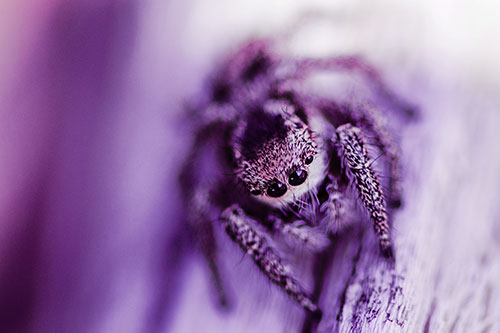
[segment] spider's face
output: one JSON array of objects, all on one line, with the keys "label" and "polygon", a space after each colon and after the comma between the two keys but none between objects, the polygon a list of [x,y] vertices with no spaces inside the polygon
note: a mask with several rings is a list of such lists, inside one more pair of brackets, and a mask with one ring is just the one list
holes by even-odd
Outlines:
[{"label": "spider's face", "polygon": [[324,177],[326,170],[325,157],[320,148],[322,146],[320,140],[310,128],[298,117],[292,113],[281,112],[277,113],[268,112],[261,109],[255,111],[240,127],[237,131],[237,139],[235,143],[235,153],[238,163],[237,174],[248,190],[254,197],[275,207],[279,207],[293,202],[318,185]]}]

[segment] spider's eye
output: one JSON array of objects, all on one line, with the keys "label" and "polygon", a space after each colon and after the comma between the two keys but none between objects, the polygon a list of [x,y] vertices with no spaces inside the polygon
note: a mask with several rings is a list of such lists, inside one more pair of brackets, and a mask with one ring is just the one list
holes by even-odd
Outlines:
[{"label": "spider's eye", "polygon": [[287,189],[286,185],[278,181],[276,181],[268,187],[267,192],[268,195],[275,198],[280,197],[286,193]]},{"label": "spider's eye", "polygon": [[313,155],[308,155],[310,156],[307,156],[305,160],[305,164],[309,165],[310,164],[312,163],[314,158]]},{"label": "spider's eye", "polygon": [[290,174],[289,179],[289,184],[293,186],[297,186],[303,184],[307,177],[307,173],[305,170],[299,169]]},{"label": "spider's eye", "polygon": [[252,190],[250,193],[255,196],[260,195],[262,192],[259,190]]}]

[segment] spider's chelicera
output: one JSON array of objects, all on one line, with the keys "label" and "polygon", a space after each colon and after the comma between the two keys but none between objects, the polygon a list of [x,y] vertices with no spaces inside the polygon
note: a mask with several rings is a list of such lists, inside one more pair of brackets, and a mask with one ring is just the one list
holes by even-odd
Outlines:
[{"label": "spider's chelicera", "polygon": [[[187,221],[208,264],[219,293],[221,303],[225,304],[226,298],[219,270],[213,229],[214,225],[221,225],[229,237],[248,253],[264,274],[307,310],[315,313],[319,312],[318,306],[283,264],[280,254],[270,244],[267,238],[282,235],[312,249],[324,249],[331,231],[344,221],[345,210],[353,192],[371,220],[383,255],[393,258],[393,254],[385,202],[398,207],[401,201],[398,149],[384,123],[384,119],[380,111],[369,103],[339,104],[332,99],[307,93],[302,89],[305,78],[313,71],[356,71],[363,75],[378,94],[391,103],[407,112],[402,103],[383,83],[375,70],[357,57],[341,57],[312,59],[281,57],[273,51],[271,43],[258,40],[249,43],[228,58],[211,79],[205,95],[196,103],[197,135],[181,178],[185,199],[188,203]],[[384,193],[377,173],[372,166],[374,156],[369,155],[367,136],[383,156],[387,166],[384,170],[388,179],[388,192]]]}]

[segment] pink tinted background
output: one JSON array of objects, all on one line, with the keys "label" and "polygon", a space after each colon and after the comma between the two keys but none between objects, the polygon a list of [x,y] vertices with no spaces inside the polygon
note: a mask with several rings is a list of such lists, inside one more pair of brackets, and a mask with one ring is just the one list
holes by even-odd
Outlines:
[{"label": "pink tinted background", "polygon": [[[232,286],[241,305],[237,314],[221,315],[214,310],[202,263],[191,251],[178,214],[179,200],[176,179],[190,137],[179,120],[183,101],[195,94],[217,55],[255,34],[272,35],[291,26],[305,9],[316,8],[340,11],[339,20],[354,23],[340,28],[333,40],[300,37],[297,45],[319,55],[334,52],[362,52],[383,69],[401,92],[408,92],[428,110],[437,110],[430,118],[434,123],[415,135],[431,148],[438,145],[430,139],[438,128],[443,139],[439,144],[452,148],[469,138],[464,134],[470,119],[476,119],[477,132],[495,133],[498,127],[491,119],[498,121],[499,35],[492,32],[498,7],[493,2],[452,4],[428,2],[400,5],[393,1],[378,1],[370,5],[358,2],[277,2],[255,1],[251,2],[94,0],[14,1],[0,2],[0,331],[94,332],[191,331],[219,331],[222,326],[233,331],[285,330],[281,312],[302,313],[264,283],[265,290],[256,293],[251,289],[263,285],[248,260],[239,265],[241,254],[229,255],[228,269],[234,269]],[[491,144],[491,158],[471,161],[470,165],[491,165],[497,171],[499,151],[494,139]],[[268,307],[249,306],[245,311],[245,301],[255,294],[266,300]],[[406,146],[426,151],[411,142]],[[416,161],[415,170],[426,169]]]}]

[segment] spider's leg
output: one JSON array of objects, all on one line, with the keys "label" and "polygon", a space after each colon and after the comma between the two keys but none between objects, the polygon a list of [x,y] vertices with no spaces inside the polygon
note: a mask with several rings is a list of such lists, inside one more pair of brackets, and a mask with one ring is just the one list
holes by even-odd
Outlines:
[{"label": "spider's leg", "polygon": [[383,254],[387,257],[393,257],[393,252],[390,238],[388,221],[386,211],[386,205],[383,193],[378,178],[371,165],[371,161],[365,146],[365,141],[360,129],[349,124],[345,124],[337,128],[336,133],[336,138],[337,148],[345,170],[358,191],[363,205],[367,209],[374,224],[374,229],[379,238],[379,243]]},{"label": "spider's leg", "polygon": [[181,174],[180,179],[183,191],[183,197],[186,204],[186,223],[193,237],[194,241],[204,258],[207,264],[211,278],[215,286],[219,303],[222,308],[226,308],[229,303],[228,296],[221,272],[217,252],[217,247],[213,224],[221,210],[211,199],[210,194],[217,184],[221,167],[218,163],[214,162],[217,155],[215,140],[221,140],[220,135],[225,130],[222,124],[214,122],[201,129],[196,136],[191,152]]},{"label": "spider's leg", "polygon": [[378,96],[385,102],[393,108],[409,118],[413,118],[419,115],[418,108],[402,98],[385,83],[381,75],[376,68],[365,61],[361,56],[354,55],[348,56],[341,56],[325,58],[306,58],[298,61],[297,67],[298,71],[297,76],[302,77],[312,70],[319,70],[342,71],[356,72],[362,75],[367,81]]},{"label": "spider's leg", "polygon": [[218,256],[218,251],[213,224],[210,218],[210,210],[215,208],[210,203],[208,196],[208,189],[199,186],[194,192],[191,200],[188,202],[189,210],[187,217],[188,224],[195,242],[203,257],[208,267],[211,279],[215,287],[219,305],[224,309],[229,306],[228,294],[222,276]]},{"label": "spider's leg", "polygon": [[283,264],[282,260],[275,250],[267,244],[266,239],[255,230],[251,224],[256,222],[251,220],[238,206],[234,205],[226,209],[223,213],[221,218],[221,222],[230,238],[240,246],[245,252],[249,254],[260,269],[271,281],[280,287],[306,310],[320,314],[320,311],[318,307],[305,292],[299,283],[293,277]]},{"label": "spider's leg", "polygon": [[360,116],[358,120],[358,124],[374,134],[375,144],[387,158],[390,178],[389,183],[390,189],[389,202],[390,206],[397,208],[401,206],[402,202],[402,193],[400,179],[400,169],[399,150],[392,136],[387,130],[385,126],[385,118],[374,107],[367,105],[360,106]]},{"label": "spider's leg", "polygon": [[321,228],[308,226],[304,220],[298,220],[291,223],[285,223],[279,218],[273,215],[271,218],[274,228],[280,232],[286,239],[286,240],[295,245],[303,246],[313,251],[320,251],[326,248],[329,244],[328,238]]}]

